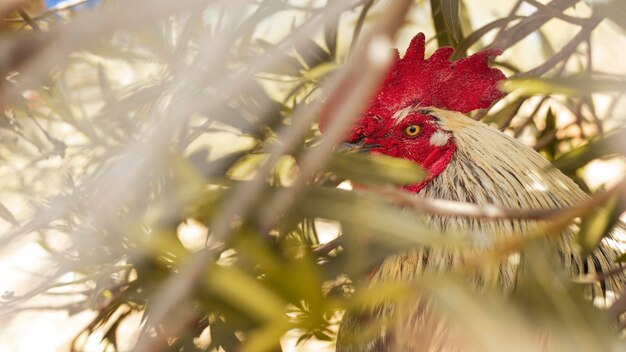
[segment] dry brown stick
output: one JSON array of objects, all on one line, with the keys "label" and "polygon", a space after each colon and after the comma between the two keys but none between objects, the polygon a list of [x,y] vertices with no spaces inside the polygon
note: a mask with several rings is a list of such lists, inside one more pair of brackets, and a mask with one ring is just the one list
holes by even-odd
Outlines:
[{"label": "dry brown stick", "polygon": [[[487,48],[497,48],[504,49],[508,48],[521,40],[550,20],[553,17],[538,9],[537,11],[516,25],[499,33],[495,40]],[[554,0],[545,6],[550,7],[557,11],[562,11],[576,4],[579,0]]]},{"label": "dry brown stick", "polygon": [[514,136],[515,138],[519,138],[519,137],[526,127],[533,121],[534,117],[539,111],[548,98],[547,96],[544,96],[534,109],[531,114],[529,114],[527,119],[523,121],[520,125],[514,128]]},{"label": "dry brown stick", "polygon": [[[551,229],[559,229],[569,224],[572,219],[585,215],[605,202],[616,193],[626,193],[626,178],[610,190],[598,194],[582,202],[576,206],[568,208],[538,209],[521,209],[509,208],[492,205],[482,205],[437,199],[424,199],[394,188],[374,189],[369,189],[369,192],[373,192],[406,206],[422,214],[426,213],[444,216],[473,218],[491,220],[553,220],[556,225],[548,225],[535,234],[530,235],[522,234],[503,241],[493,247],[495,251],[499,247],[504,248],[507,253],[511,251],[510,248],[518,249],[525,239],[541,236],[537,234],[551,233]],[[315,248],[314,253],[321,255],[325,255],[342,244],[343,240],[341,236]],[[560,233],[560,231],[552,231],[552,233]]]},{"label": "dry brown stick", "polygon": [[570,208],[532,209],[522,209],[510,208],[493,205],[480,205],[469,203],[439,199],[428,199],[417,197],[401,190],[390,188],[372,189],[370,190],[387,198],[400,203],[420,213],[434,214],[442,216],[459,217],[494,220],[508,220],[512,219],[521,220],[548,220],[565,212],[569,211]]},{"label": "dry brown stick", "polygon": [[579,25],[583,25],[586,23],[586,19],[582,18],[574,17],[564,14],[563,12],[558,10],[553,7],[545,5],[535,0],[525,0],[525,2],[537,8],[538,11],[541,11],[555,18],[557,18],[569,23]]},{"label": "dry brown stick", "polygon": [[542,75],[550,70],[560,62],[566,59],[573,54],[581,43],[589,39],[592,32],[603,19],[599,17],[592,17],[587,20],[587,24],[581,28],[574,38],[557,53],[542,64],[526,72],[515,75],[511,78],[533,77],[537,77]]},{"label": "dry brown stick", "polygon": [[517,20],[524,18],[524,17],[511,14],[509,16],[495,20],[474,31],[463,40],[458,46],[453,54],[452,59],[455,60],[460,58],[460,53],[466,52],[468,49],[482,38],[483,38],[485,34],[497,28],[502,28],[511,22]]},{"label": "dry brown stick", "polygon": [[467,262],[468,266],[477,266],[481,263],[490,260],[496,259],[514,253],[523,247],[524,243],[529,240],[543,238],[560,235],[564,229],[570,225],[573,219],[587,215],[599,207],[614,195],[619,194],[624,195],[626,192],[626,177],[609,190],[602,192],[590,198],[584,200],[574,207],[565,208],[553,215],[550,222],[528,234],[520,233],[503,240],[499,241],[492,246],[490,250]]}]

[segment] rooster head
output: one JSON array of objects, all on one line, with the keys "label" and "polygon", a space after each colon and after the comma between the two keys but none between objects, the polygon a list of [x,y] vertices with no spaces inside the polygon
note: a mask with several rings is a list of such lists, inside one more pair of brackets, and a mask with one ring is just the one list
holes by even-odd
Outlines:
[{"label": "rooster head", "polygon": [[[454,50],[450,47],[439,48],[429,58],[425,60],[425,36],[421,32],[413,38],[403,58],[395,50],[395,61],[361,117],[351,129],[345,141],[350,146],[358,146],[372,152],[410,160],[416,163],[429,172],[427,178],[418,184],[407,186],[406,190],[418,192],[431,180],[445,170],[456,150],[455,131],[474,122],[460,115],[478,109],[487,108],[503,95],[498,88],[498,82],[506,78],[500,70],[488,67],[489,58],[501,54],[498,49],[488,49],[453,62],[448,61]],[[323,132],[330,114],[322,112],[320,123],[320,128]],[[332,98],[327,104],[327,112],[335,103]]]}]

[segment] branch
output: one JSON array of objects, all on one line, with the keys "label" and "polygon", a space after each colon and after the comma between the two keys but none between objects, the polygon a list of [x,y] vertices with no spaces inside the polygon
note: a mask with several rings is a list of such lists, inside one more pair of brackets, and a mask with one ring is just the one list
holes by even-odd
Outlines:
[{"label": "branch", "polygon": [[601,192],[590,198],[583,200],[576,206],[559,210],[554,213],[549,223],[530,233],[515,233],[508,238],[494,244],[488,252],[484,253],[467,262],[467,267],[476,267],[486,261],[494,259],[517,252],[524,244],[528,240],[538,239],[553,236],[560,236],[564,229],[568,227],[573,219],[585,216],[589,214],[607,202],[613,196],[617,194],[626,195],[626,177],[619,182],[619,183],[609,190]]},{"label": "branch", "polygon": [[588,20],[586,25],[582,27],[575,37],[557,53],[545,62],[539,66],[526,72],[518,74],[510,78],[537,77],[547,72],[560,62],[566,59],[573,54],[581,43],[588,40],[592,32],[603,19],[599,17],[593,17]]},{"label": "branch", "polygon": [[[495,40],[487,48],[499,48],[503,50],[512,46],[533,32],[551,19],[553,17],[542,10],[538,10],[516,25],[499,33]],[[556,11],[562,11],[576,4],[579,0],[554,0],[549,3],[550,4],[544,5],[552,8]]]},{"label": "branch", "polygon": [[390,188],[382,189],[372,189],[372,191],[412,209],[420,214],[424,213],[443,216],[471,218],[493,220],[509,220],[513,219],[522,220],[548,220],[569,211],[572,208],[531,209],[508,208],[490,204],[480,205],[469,203],[439,199],[429,199],[417,197],[411,194],[401,190]]}]

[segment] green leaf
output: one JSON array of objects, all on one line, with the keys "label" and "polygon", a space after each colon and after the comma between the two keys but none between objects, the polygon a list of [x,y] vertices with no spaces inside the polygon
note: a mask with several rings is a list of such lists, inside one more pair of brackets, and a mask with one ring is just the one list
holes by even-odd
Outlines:
[{"label": "green leaf", "polygon": [[244,272],[240,269],[233,267],[215,266],[209,270],[205,281],[209,290],[215,293],[224,300],[261,320],[276,321],[282,321],[285,308],[285,303],[277,295],[255,278]]},{"label": "green leaf", "polygon": [[267,73],[290,76],[295,77],[299,77],[300,73],[303,68],[299,61],[295,58],[286,53],[281,51],[273,44],[262,39],[257,39],[258,45],[262,47],[267,52],[271,51],[274,58],[272,66],[263,70]]},{"label": "green leaf", "polygon": [[[297,258],[285,260],[276,256],[276,252],[272,251],[266,241],[261,241],[258,233],[247,233],[247,236],[240,236],[237,241],[237,249],[241,256],[258,266],[264,273],[264,279],[267,284],[272,286],[275,290],[282,298],[291,302],[298,302],[304,299],[314,308],[319,308],[322,304],[322,298],[319,293],[322,283],[315,263],[309,255],[305,254]],[[297,281],[289,280],[285,280],[285,277],[296,277],[301,278]]]},{"label": "green leaf", "polygon": [[390,183],[398,185],[406,185],[415,184],[421,182],[427,175],[426,171],[413,162],[384,155],[372,155],[364,153],[336,153],[331,160],[328,166],[328,170],[342,177],[349,179],[358,184],[381,184]]},{"label": "green leaf", "polygon": [[457,44],[460,40],[461,34],[461,30],[459,16],[459,8],[460,0],[442,0],[441,3],[443,19],[445,24],[448,31],[451,35]]},{"label": "green leaf", "polygon": [[273,324],[268,324],[261,328],[250,333],[248,338],[243,345],[240,352],[267,352],[276,351],[280,346],[280,339],[288,329],[288,324],[284,323],[275,323]]},{"label": "green leaf", "polygon": [[437,37],[439,47],[448,46],[456,47],[461,37],[459,21],[459,0],[430,0],[431,10],[431,14]]},{"label": "green leaf", "polygon": [[297,43],[295,49],[304,62],[308,68],[312,68],[326,62],[332,62],[332,55],[326,50],[320,46],[314,41],[308,38],[301,38]]},{"label": "green leaf", "polygon": [[620,255],[615,261],[615,262],[620,263],[625,263],[626,261],[626,253],[624,253]]},{"label": "green leaf", "polygon": [[540,141],[545,138],[549,138],[554,137],[550,142],[545,144],[541,150],[541,151],[548,160],[554,160],[557,150],[557,144],[558,140],[554,136],[556,133],[556,117],[553,113],[551,107],[547,112],[545,119],[545,128],[541,131],[537,137],[537,140]]},{"label": "green leaf", "polygon": [[491,115],[486,116],[482,121],[487,124],[491,123],[495,123],[498,127],[500,129],[507,127],[512,119],[513,119],[523,104],[527,99],[526,97],[521,97],[511,102],[497,112]]},{"label": "green leaf", "polygon": [[210,325],[211,343],[207,349],[208,351],[216,350],[220,347],[225,351],[239,351],[241,348],[241,342],[237,336],[236,337],[236,332],[221,319],[219,318],[213,320]]},{"label": "green leaf", "polygon": [[581,252],[583,256],[587,256],[596,249],[602,239],[603,238],[610,233],[610,231],[617,222],[624,206],[620,206],[617,195],[609,199],[604,206],[586,217],[582,220],[579,232],[576,239],[576,242],[580,247]]},{"label": "green leaf", "polygon": [[401,208],[391,204],[382,198],[370,193],[328,188],[312,188],[307,193],[306,202],[303,202],[298,210],[305,216],[318,217],[340,221],[342,225],[357,229],[362,233],[374,236],[389,243],[394,242],[402,246],[413,244],[436,246],[460,247],[470,245],[471,241],[467,235],[449,231],[444,237],[438,232],[432,230],[422,224],[416,216],[412,216]]},{"label": "green leaf", "polygon": [[626,129],[620,129],[587,144],[572,150],[563,155],[554,162],[554,165],[563,172],[567,174],[571,174],[576,170],[591,161],[598,158],[610,156],[618,154],[626,155]]},{"label": "green leaf", "polygon": [[626,91],[626,81],[622,80],[605,78],[596,78],[588,76],[567,76],[569,77],[547,78],[514,78],[507,80],[501,84],[501,89],[506,92],[519,91],[520,94],[527,95],[541,95],[562,94],[576,96],[586,95],[592,93],[618,91]]}]

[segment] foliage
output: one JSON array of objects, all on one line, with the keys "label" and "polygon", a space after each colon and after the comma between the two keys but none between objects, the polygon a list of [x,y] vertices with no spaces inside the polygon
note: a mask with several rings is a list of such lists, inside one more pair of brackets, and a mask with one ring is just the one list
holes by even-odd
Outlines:
[{"label": "foliage", "polygon": [[[610,108],[603,116],[596,111],[595,98],[600,94],[618,104],[626,88],[625,77],[595,69],[591,57],[592,35],[605,18],[622,26],[626,21],[619,1],[581,3],[575,0],[553,0],[547,4],[526,0],[512,4],[511,14],[475,29],[464,0],[401,1],[345,0],[339,1],[204,1],[194,0],[108,1],[79,13],[70,6],[53,11],[0,5],[4,21],[0,70],[5,78],[0,89],[2,147],[0,217],[10,226],[0,238],[3,247],[32,234],[55,262],[54,274],[40,279],[32,290],[5,293],[1,312],[6,319],[26,308],[31,298],[63,289],[72,303],[47,309],[95,312],[93,319],[72,344],[77,351],[101,333],[101,348],[118,349],[118,332],[124,320],[138,313],[143,316],[136,350],[176,350],[272,351],[280,349],[280,339],[295,330],[301,343],[311,339],[333,341],[342,312],[385,300],[401,300],[420,292],[431,295],[476,339],[467,343],[482,350],[505,345],[522,350],[535,324],[554,330],[557,342],[583,350],[607,350],[618,343],[609,327],[609,313],[584,301],[580,283],[571,282],[552,261],[553,249],[529,239],[516,246],[531,258],[515,299],[509,301],[496,292],[480,296],[466,286],[463,271],[417,278],[414,283],[363,284],[363,279],[385,256],[411,246],[472,246],[469,234],[438,235],[423,227],[386,192],[393,185],[422,179],[423,171],[401,160],[344,153],[329,153],[336,141],[321,139],[316,122],[322,100],[340,89],[355,95],[345,103],[344,129],[358,113],[381,73],[367,66],[367,54],[378,35],[393,39],[401,27],[434,32],[434,44],[455,46],[457,58],[484,47],[511,48],[531,34],[545,39],[542,65],[521,71],[516,57],[505,56],[497,62],[512,79],[502,88],[510,94],[492,108],[472,116],[517,136],[529,136],[530,144],[588,190],[579,172],[591,160],[624,154],[623,129],[608,131],[604,125],[623,116]],[[623,211],[623,186],[617,186],[599,213],[587,208],[578,240],[588,252],[596,245]],[[553,17],[580,30],[561,50],[550,48],[550,35],[542,27]],[[339,225],[341,236],[328,242],[319,229],[330,221]],[[576,117],[568,127],[556,122],[556,111]],[[347,179],[366,186],[350,191],[335,187]],[[488,265],[507,253],[477,258],[475,266]],[[26,210],[17,215],[6,199],[18,199]],[[423,12],[431,16],[433,25],[411,22]],[[589,7],[589,16],[571,15],[570,7]],[[613,317],[624,312],[622,296],[610,311]],[[520,8],[524,5],[537,9],[526,16]],[[203,234],[192,240],[186,233],[194,230]],[[77,280],[63,280],[71,272]]]}]

